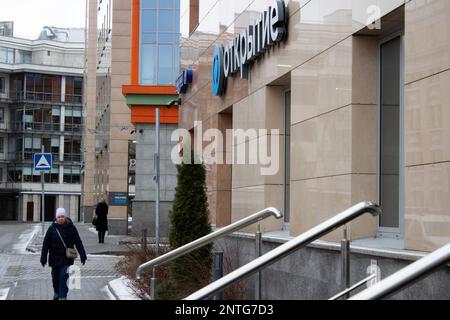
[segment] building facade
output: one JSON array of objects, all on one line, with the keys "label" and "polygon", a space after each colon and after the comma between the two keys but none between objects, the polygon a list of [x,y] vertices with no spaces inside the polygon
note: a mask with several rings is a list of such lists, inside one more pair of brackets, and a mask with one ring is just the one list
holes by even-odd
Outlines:
[{"label": "building facade", "polygon": [[110,234],[128,234],[128,218],[131,214],[131,200],[134,196],[135,191],[134,186],[135,159],[133,155],[135,136],[134,126],[130,122],[130,111],[122,94],[122,85],[130,82],[130,70],[131,30],[132,6],[131,1],[109,0],[105,1],[89,0],[87,4],[86,76],[86,126],[84,132],[86,153],[85,170],[83,177],[83,193],[84,197],[82,205],[85,222],[91,221],[95,207],[99,201],[104,200],[109,204],[109,213],[108,217]]},{"label": "building facade", "polygon": [[33,154],[40,153],[43,146],[45,153],[52,153],[53,163],[51,172],[45,174],[45,211],[43,215],[46,221],[53,221],[56,208],[63,206],[74,221],[80,221],[80,202],[81,190],[80,179],[82,163],[82,142],[84,39],[84,29],[64,29],[45,26],[38,40],[28,40],[12,37],[12,23],[9,30],[4,36],[0,36],[0,201],[1,208],[0,220],[12,220],[28,222],[36,222],[41,220],[41,177],[39,172],[34,171]]},{"label": "building facade", "polygon": [[[360,201],[377,201],[384,213],[379,217],[364,216],[347,225],[348,235],[355,248],[356,262],[351,266],[353,283],[364,278],[364,270],[372,260],[377,260],[384,277],[402,267],[416,255],[425,254],[450,242],[450,134],[449,113],[450,41],[448,37],[450,5],[446,0],[312,1],[236,1],[181,1],[181,68],[193,69],[193,82],[182,96],[183,104],[180,110],[180,127],[190,131],[207,147],[203,134],[207,129],[219,129],[229,148],[219,153],[223,160],[208,167],[208,194],[211,222],[219,227],[271,206],[283,211],[284,219],[263,221],[266,251],[306,231]],[[266,270],[263,275],[264,298],[328,298],[340,291],[339,277],[340,267],[336,244],[342,237],[342,228],[324,237],[317,243]],[[400,297],[449,297],[448,276],[442,271]],[[268,163],[224,161],[240,149],[251,150],[253,140],[269,144]],[[241,246],[242,252],[231,252],[240,264],[252,261],[253,244],[246,236],[229,240]],[[241,129],[249,135],[240,141],[225,134],[230,129]],[[267,175],[261,173],[275,161],[278,169]],[[195,121],[201,121],[202,131],[195,128]],[[243,230],[252,233],[255,227]]]},{"label": "building facade", "polygon": [[167,237],[169,229],[169,215],[174,197],[176,184],[176,167],[171,158],[171,151],[176,146],[176,142],[171,141],[172,132],[178,128],[178,96],[175,85],[176,80],[179,74],[179,41],[180,1],[144,0],[132,0],[132,44],[130,53],[131,59],[131,78],[129,83],[124,84],[123,93],[131,112],[131,122],[136,126],[136,165],[135,172],[136,182],[135,197],[132,204],[133,218],[132,235],[141,235],[144,229],[150,237],[155,235],[156,205],[156,169],[155,165],[156,153],[156,109],[160,111],[160,150],[159,157],[160,177],[160,221],[159,228],[161,237]]}]

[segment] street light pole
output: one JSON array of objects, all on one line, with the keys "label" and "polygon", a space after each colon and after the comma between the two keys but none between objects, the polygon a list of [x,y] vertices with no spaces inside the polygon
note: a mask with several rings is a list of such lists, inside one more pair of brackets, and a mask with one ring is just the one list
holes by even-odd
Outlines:
[{"label": "street light pole", "polygon": [[[45,196],[44,181],[45,175],[43,171],[41,171],[41,185],[42,189],[41,200],[41,224],[42,228],[41,232],[42,236],[44,236],[44,232],[45,224],[44,219],[45,221],[45,216],[44,212],[45,208]],[[44,147],[42,144],[41,148],[41,152],[44,153]]]},{"label": "street light pole", "polygon": [[156,254],[159,255],[159,249],[160,237],[159,233],[160,213],[160,111],[159,107],[156,107],[156,153],[155,157],[156,165],[155,163],[156,175],[156,195],[155,200],[156,204],[155,217],[155,234]]}]

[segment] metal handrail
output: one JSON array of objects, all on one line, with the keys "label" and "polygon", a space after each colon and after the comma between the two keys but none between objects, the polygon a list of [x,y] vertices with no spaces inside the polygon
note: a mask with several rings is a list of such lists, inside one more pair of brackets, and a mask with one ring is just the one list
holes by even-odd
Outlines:
[{"label": "metal handrail", "polygon": [[377,277],[377,274],[373,274],[368,277],[362,280],[351,287],[341,292],[329,299],[327,300],[336,300],[348,294],[367,283],[370,281],[371,281]]},{"label": "metal handrail", "polygon": [[139,266],[136,272],[136,278],[140,279],[143,271],[166,263],[204,246],[224,236],[226,236],[236,231],[272,216],[273,216],[277,219],[284,217],[279,210],[275,208],[269,207],[231,224],[183,246],[173,250],[165,254],[143,264]]},{"label": "metal handrail", "polygon": [[450,243],[433,252],[421,259],[411,264],[374,285],[350,298],[349,300],[372,300],[385,298],[410,285],[428,275],[440,267],[450,262]]},{"label": "metal handrail", "polygon": [[206,298],[215,293],[225,288],[229,285],[259,271],[264,268],[289,255],[293,252],[303,247],[325,235],[339,227],[344,225],[365,213],[368,212],[375,216],[380,214],[380,208],[373,202],[362,202],[346,210],[295,238],[247,264],[232,272],[220,279],[201,289],[185,298],[185,300],[197,300]]}]

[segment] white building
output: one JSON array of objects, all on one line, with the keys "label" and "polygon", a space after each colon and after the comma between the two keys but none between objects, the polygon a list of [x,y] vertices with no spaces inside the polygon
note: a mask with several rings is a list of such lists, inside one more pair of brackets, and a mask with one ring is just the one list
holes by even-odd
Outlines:
[{"label": "white building", "polygon": [[65,207],[75,221],[80,219],[80,204],[81,188],[80,181],[82,162],[83,85],[84,55],[84,29],[65,29],[45,26],[38,40],[29,40],[12,37],[0,36],[0,208],[0,220],[40,221],[41,213],[41,184],[40,173],[33,171],[33,154],[41,151],[43,145],[46,153],[53,153],[53,166],[51,172],[45,175],[45,216],[46,220],[52,220],[56,207]]}]

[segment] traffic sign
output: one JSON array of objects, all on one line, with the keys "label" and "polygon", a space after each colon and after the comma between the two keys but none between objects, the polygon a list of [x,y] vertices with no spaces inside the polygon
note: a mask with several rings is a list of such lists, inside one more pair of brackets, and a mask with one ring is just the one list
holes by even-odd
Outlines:
[{"label": "traffic sign", "polygon": [[34,154],[34,170],[37,171],[50,171],[52,168],[52,154],[48,153],[36,153],[38,154]]}]

